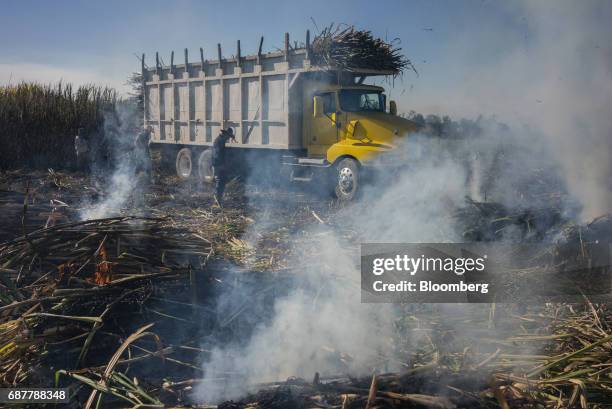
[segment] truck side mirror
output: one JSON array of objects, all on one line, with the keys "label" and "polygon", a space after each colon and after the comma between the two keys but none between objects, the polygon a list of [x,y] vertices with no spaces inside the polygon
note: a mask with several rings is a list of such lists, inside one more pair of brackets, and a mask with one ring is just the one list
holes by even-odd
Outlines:
[{"label": "truck side mirror", "polygon": [[392,115],[397,115],[397,105],[395,101],[393,100],[392,99],[389,103],[389,113]]},{"label": "truck side mirror", "polygon": [[324,102],[322,97],[318,96],[314,96],[314,105],[313,116],[315,117],[319,117],[323,116],[324,108]]}]

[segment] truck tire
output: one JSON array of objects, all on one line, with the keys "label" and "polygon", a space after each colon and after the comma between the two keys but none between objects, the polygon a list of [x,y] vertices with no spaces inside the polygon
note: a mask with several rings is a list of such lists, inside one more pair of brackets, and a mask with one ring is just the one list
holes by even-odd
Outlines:
[{"label": "truck tire", "polygon": [[356,197],[359,187],[359,166],[357,161],[351,158],[344,158],[335,166],[336,172],[335,188],[334,189],[336,197],[342,201],[351,201]]},{"label": "truck tire", "polygon": [[212,158],[212,150],[206,149],[199,154],[198,161],[198,176],[202,182],[211,183],[213,182],[213,178],[214,174],[213,175]]},{"label": "truck tire", "polygon": [[180,179],[185,180],[190,178],[192,174],[192,151],[188,148],[184,148],[179,150],[176,156],[176,163],[175,161],[177,175]]}]

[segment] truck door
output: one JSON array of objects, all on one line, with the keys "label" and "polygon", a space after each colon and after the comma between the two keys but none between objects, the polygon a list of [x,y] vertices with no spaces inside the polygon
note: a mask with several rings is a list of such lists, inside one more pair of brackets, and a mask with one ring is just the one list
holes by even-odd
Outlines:
[{"label": "truck door", "polygon": [[334,92],[317,93],[314,95],[321,98],[323,102],[323,114],[312,118],[312,123],[310,135],[310,145],[309,153],[317,155],[324,155],[329,147],[338,141],[338,129],[336,125],[337,116],[336,95]]}]

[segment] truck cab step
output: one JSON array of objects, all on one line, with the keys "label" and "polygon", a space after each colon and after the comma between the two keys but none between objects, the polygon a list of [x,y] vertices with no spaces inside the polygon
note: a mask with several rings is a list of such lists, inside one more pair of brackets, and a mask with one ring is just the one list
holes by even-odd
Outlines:
[{"label": "truck cab step", "polygon": [[283,156],[282,160],[282,164],[288,166],[316,167],[329,167],[330,163],[324,158],[297,157],[293,156]]},{"label": "truck cab step", "polygon": [[322,158],[298,158],[298,164],[308,165],[315,166],[328,166],[328,163],[326,159]]},{"label": "truck cab step", "polygon": [[308,177],[298,177],[294,176],[290,179],[294,182],[311,182],[312,180],[312,176]]}]

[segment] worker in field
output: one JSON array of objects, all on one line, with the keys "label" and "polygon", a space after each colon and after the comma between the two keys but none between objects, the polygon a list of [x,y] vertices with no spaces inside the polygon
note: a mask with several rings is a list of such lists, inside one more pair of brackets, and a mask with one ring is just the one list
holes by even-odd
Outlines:
[{"label": "worker in field", "polygon": [[84,128],[78,128],[76,136],[75,135],[74,145],[76,157],[76,169],[80,171],[84,171],[88,169],[89,159],[89,144],[87,140],[84,135]]},{"label": "worker in field", "polygon": [[151,169],[152,171],[150,152],[150,143],[152,130],[152,126],[146,126],[137,134],[134,143],[134,150],[133,154],[135,170],[136,173],[143,171],[146,177],[150,180],[152,175]]},{"label": "worker in field", "polygon": [[221,130],[220,134],[216,138],[213,143],[212,154],[212,161],[214,180],[214,198],[219,207],[223,207],[223,195],[225,187],[227,174],[226,158],[225,154],[226,144],[229,139],[235,140],[233,129],[231,128]]}]

